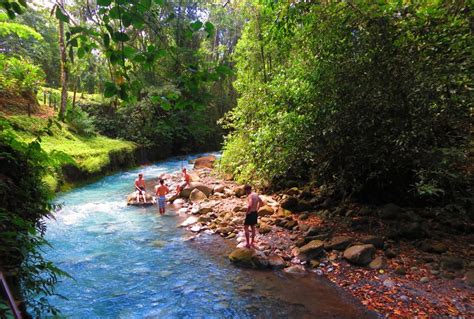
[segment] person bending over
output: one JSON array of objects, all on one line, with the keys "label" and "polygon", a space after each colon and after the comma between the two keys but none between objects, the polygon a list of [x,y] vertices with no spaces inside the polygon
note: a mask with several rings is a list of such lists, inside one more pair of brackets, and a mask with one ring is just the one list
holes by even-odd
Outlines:
[{"label": "person bending over", "polygon": [[140,200],[140,195],[142,195],[144,203],[146,203],[146,196],[145,181],[141,172],[140,174],[139,172],[138,177],[135,181],[136,195],[136,200],[138,204]]},{"label": "person bending over", "polygon": [[158,197],[159,211],[161,215],[165,215],[166,199],[165,195],[169,193],[169,188],[165,185],[164,184],[164,180],[162,179],[161,178],[159,182],[160,184],[156,190],[156,194]]},{"label": "person bending over", "polygon": [[[259,208],[263,206],[264,204],[260,197],[259,197],[257,193],[253,192],[250,185],[244,185],[244,189],[247,195],[247,199],[248,203],[246,217],[244,223],[244,228],[246,240],[246,248],[254,247],[255,233],[255,226],[257,223],[258,215],[257,213]],[[251,229],[251,241],[249,241],[249,226]]]}]

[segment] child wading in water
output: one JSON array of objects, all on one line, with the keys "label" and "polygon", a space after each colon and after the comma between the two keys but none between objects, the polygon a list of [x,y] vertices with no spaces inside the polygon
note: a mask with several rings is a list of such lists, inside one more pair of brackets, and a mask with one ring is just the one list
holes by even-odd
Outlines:
[{"label": "child wading in water", "polygon": [[164,180],[162,179],[161,178],[159,182],[160,184],[156,190],[156,194],[158,197],[159,211],[161,215],[165,214],[166,200],[166,199],[165,195],[169,193],[169,190],[167,186],[165,185],[164,184]]},{"label": "child wading in water", "polygon": [[[246,217],[244,223],[244,228],[246,239],[246,248],[254,247],[255,231],[255,226],[257,223],[258,215],[257,213],[259,208],[263,206],[264,204],[260,197],[254,191],[253,193],[250,185],[245,185],[244,190],[248,196],[247,198],[248,204]],[[251,241],[249,241],[249,225],[251,228],[252,235],[251,237]]]}]

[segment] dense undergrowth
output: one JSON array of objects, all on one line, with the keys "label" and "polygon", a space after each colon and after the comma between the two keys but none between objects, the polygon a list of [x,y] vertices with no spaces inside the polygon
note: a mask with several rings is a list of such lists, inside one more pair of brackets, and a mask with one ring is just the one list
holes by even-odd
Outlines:
[{"label": "dense undergrowth", "polygon": [[237,71],[236,87],[240,95],[238,106],[227,115],[224,124],[234,131],[227,137],[220,168],[231,173],[239,180],[280,188],[293,182],[315,181],[332,187],[339,195],[371,201],[396,201],[449,202],[461,197],[469,196],[472,183],[470,113],[472,106],[472,36],[470,22],[472,11],[464,2],[441,2],[405,4],[395,1],[374,4],[370,1],[328,3],[316,5],[304,2],[288,4],[272,2],[254,6],[236,51]]}]

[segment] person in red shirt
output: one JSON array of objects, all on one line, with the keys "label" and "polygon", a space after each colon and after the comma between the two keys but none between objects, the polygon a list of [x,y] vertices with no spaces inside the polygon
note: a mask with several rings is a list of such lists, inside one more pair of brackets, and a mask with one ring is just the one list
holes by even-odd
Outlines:
[{"label": "person in red shirt", "polygon": [[165,214],[166,200],[166,199],[165,195],[169,193],[169,188],[165,185],[164,184],[164,180],[162,179],[161,178],[159,182],[160,184],[156,190],[156,194],[158,197],[159,211],[161,215]]},{"label": "person in red shirt", "polygon": [[178,185],[176,190],[178,194],[186,187],[190,185],[191,179],[191,177],[187,172],[186,168],[183,168],[182,171],[184,182]]}]

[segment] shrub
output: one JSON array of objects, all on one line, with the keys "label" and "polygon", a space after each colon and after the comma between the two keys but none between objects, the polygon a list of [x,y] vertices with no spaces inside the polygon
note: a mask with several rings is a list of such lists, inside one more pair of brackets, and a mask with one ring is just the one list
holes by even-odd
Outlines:
[{"label": "shrub", "polygon": [[12,57],[6,57],[4,54],[0,54],[0,94],[13,95],[30,94],[44,82],[45,75],[41,68],[32,64],[25,59]]},{"label": "shrub", "polygon": [[96,135],[96,129],[94,123],[94,119],[87,113],[78,107],[73,108],[69,106],[66,112],[65,120],[71,130],[76,133],[87,137]]}]

